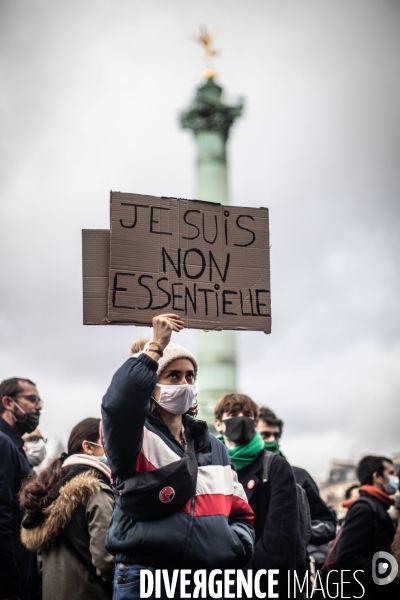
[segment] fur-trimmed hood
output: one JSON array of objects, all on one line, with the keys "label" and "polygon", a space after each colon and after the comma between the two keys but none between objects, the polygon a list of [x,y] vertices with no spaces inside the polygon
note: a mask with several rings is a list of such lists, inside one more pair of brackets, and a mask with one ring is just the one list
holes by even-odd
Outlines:
[{"label": "fur-trimmed hood", "polygon": [[95,471],[91,470],[78,474],[69,481],[60,489],[58,497],[43,512],[45,519],[36,526],[28,529],[22,526],[21,531],[21,541],[27,548],[34,551],[38,551],[52,543],[60,534],[72,518],[75,511],[80,504],[86,504],[90,497],[95,493],[100,490],[102,483],[96,475]]}]

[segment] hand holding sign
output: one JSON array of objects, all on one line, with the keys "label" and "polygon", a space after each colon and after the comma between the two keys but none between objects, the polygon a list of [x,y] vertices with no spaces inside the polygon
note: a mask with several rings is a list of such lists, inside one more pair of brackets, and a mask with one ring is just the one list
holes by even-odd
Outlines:
[{"label": "hand holding sign", "polygon": [[184,328],[184,324],[179,316],[175,314],[163,314],[153,318],[152,322],[153,328],[153,341],[157,344],[161,346],[163,350],[164,350],[171,340],[171,336],[173,331],[178,332]]}]

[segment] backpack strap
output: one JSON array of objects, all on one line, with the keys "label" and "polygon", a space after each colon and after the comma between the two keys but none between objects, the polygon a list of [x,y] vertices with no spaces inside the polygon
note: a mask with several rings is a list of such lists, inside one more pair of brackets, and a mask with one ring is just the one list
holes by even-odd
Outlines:
[{"label": "backpack strap", "polygon": [[375,502],[371,499],[366,496],[361,496],[356,500],[355,504],[357,502],[363,502],[364,504],[368,504],[372,510],[373,514],[373,524],[374,536],[375,536],[379,533],[379,529],[377,521],[378,519],[378,510]]},{"label": "backpack strap", "polygon": [[68,537],[65,530],[61,536],[61,537],[69,551],[88,572],[89,574],[89,579],[91,582],[95,581],[107,594],[111,595],[113,590],[113,586],[111,582],[104,581],[97,573],[95,566],[90,562],[85,559],[78,551],[72,543]]},{"label": "backpack strap", "polygon": [[263,484],[267,484],[269,480],[269,476],[270,468],[273,458],[277,455],[270,451],[264,450],[263,460],[262,479]]}]

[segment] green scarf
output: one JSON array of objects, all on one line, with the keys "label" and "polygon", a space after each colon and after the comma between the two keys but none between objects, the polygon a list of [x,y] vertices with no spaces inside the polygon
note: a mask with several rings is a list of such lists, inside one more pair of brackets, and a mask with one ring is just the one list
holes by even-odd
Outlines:
[{"label": "green scarf", "polygon": [[[238,470],[242,469],[253,462],[257,456],[261,451],[264,447],[264,443],[259,433],[256,431],[251,441],[247,444],[243,445],[239,445],[231,449],[228,449],[229,454],[236,469]],[[218,439],[224,444],[226,444],[222,435],[217,435]]]},{"label": "green scarf", "polygon": [[265,450],[272,452],[272,453],[277,454],[285,458],[284,454],[282,453],[280,449],[280,445],[278,441],[274,440],[269,442],[264,442],[264,446]]}]

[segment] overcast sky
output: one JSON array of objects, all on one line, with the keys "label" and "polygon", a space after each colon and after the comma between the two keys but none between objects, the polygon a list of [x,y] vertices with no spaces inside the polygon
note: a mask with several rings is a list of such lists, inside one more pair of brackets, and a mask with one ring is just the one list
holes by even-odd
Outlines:
[{"label": "overcast sky", "polygon": [[[195,147],[191,132],[179,130],[179,111],[189,106],[203,69],[201,50],[191,39],[202,24],[218,27],[216,68],[228,102],[244,96],[245,113],[235,124],[229,141],[230,195],[233,204],[270,208],[272,300],[272,333],[238,332],[240,390],[272,408],[286,421],[282,447],[291,462],[308,469],[315,477],[326,477],[332,459],[356,460],[365,452],[390,454],[400,451],[400,379],[399,182],[400,3],[396,0],[249,0],[197,0],[1,0],[0,5],[0,104],[1,108],[0,205],[0,379],[16,376],[34,378],[45,403],[41,424],[45,436],[66,440],[72,426],[85,417],[98,415],[100,402],[115,369],[128,355],[130,341],[146,330],[133,327],[82,326],[81,269],[81,229],[109,228],[109,190],[191,198],[195,195]],[[187,330],[176,339],[195,350],[195,334]]]}]

